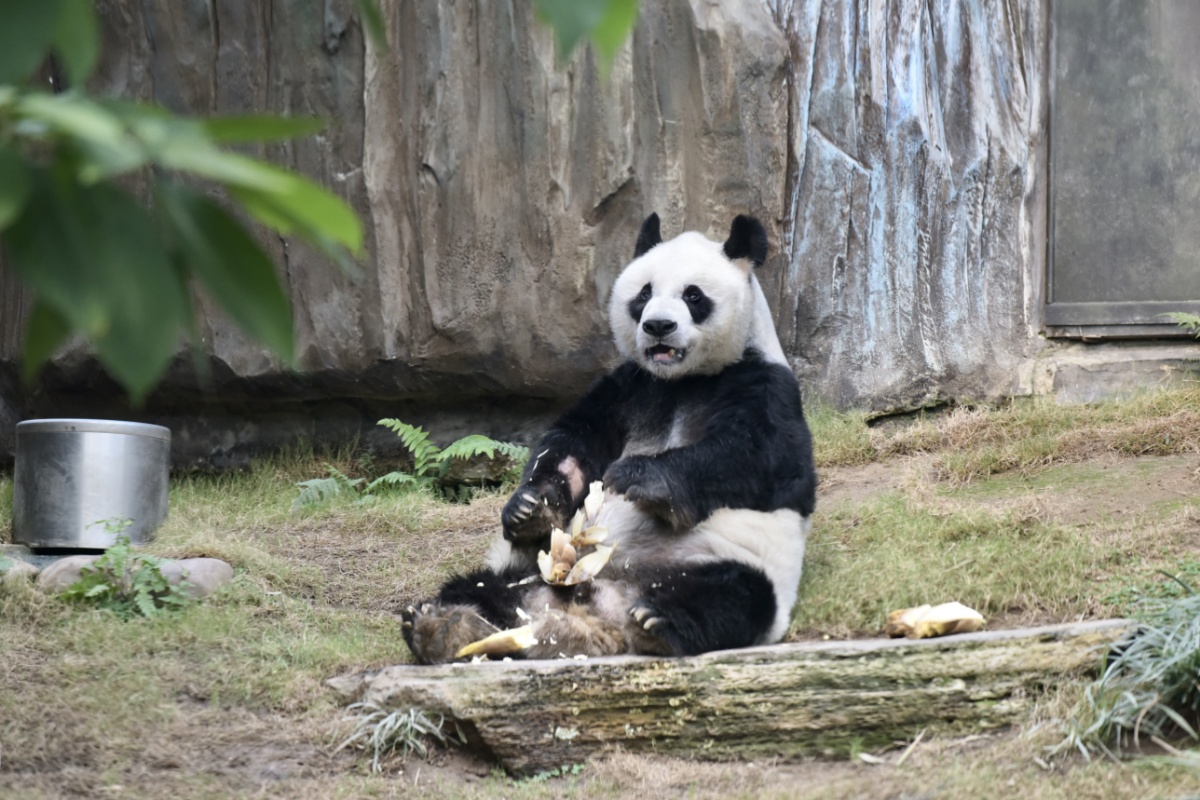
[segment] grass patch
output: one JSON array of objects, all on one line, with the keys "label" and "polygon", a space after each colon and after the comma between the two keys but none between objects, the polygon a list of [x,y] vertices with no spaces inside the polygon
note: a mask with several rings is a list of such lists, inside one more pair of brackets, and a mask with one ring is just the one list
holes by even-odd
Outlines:
[{"label": "grass patch", "polygon": [[1185,736],[1194,741],[1200,739],[1200,650],[1200,596],[1184,586],[1188,593],[1178,599],[1151,604],[1139,615],[1141,627],[1132,641],[1125,643],[1099,679],[1087,688],[1083,702],[1078,706],[1074,722],[1059,749],[1077,749],[1086,757],[1092,749],[1115,758],[1128,749],[1149,741],[1169,749],[1163,741]]},{"label": "grass patch", "polygon": [[810,412],[819,466],[841,466],[859,464],[890,457],[922,453],[935,455],[934,468],[937,479],[960,485],[1003,472],[1033,473],[1054,464],[1074,463],[1112,454],[1126,456],[1163,455],[1200,452],[1200,387],[1187,387],[1144,394],[1131,399],[1083,405],[1061,405],[1048,398],[1017,399],[998,409],[980,407],[960,408],[944,414],[926,416],[901,429],[874,429],[867,427],[865,414],[842,413],[818,406]]},{"label": "grass patch", "polygon": [[[394,613],[434,591],[448,573],[478,565],[497,529],[505,492],[480,492],[470,504],[443,504],[418,491],[386,492],[369,506],[340,501],[295,510],[296,483],[322,473],[325,461],[352,478],[377,476],[376,465],[350,451],[329,456],[301,452],[260,462],[241,473],[178,476],[171,481],[171,515],[149,549],[157,556],[219,556],[235,566],[235,580],[213,597],[174,614],[122,622],[110,614],[78,609],[22,585],[0,588],[0,796],[175,796],[545,798],[567,796],[815,797],[980,796],[1067,797],[1178,796],[1196,777],[1179,764],[1151,760],[1134,766],[1068,759],[1048,771],[1036,765],[1048,742],[1013,735],[965,743],[927,737],[900,768],[849,764],[715,765],[639,756],[613,757],[534,782],[451,768],[441,771],[418,759],[381,758],[382,774],[371,773],[371,758],[336,749],[350,734],[343,709],[321,682],[332,675],[409,660]],[[1157,460],[1153,468],[1113,456],[1200,453],[1195,416],[1200,391],[1177,390],[1121,403],[1064,407],[1032,400],[998,409],[961,409],[897,426],[867,427],[866,415],[809,409],[818,461],[823,468],[889,462],[868,472],[888,479],[818,506],[792,636],[876,636],[890,609],[955,599],[981,610],[993,628],[1119,614],[1149,594],[1174,592],[1158,568],[1194,581],[1200,562],[1193,467],[1183,458]],[[11,538],[12,476],[0,474],[0,541]],[[1144,495],[1140,507],[1127,514],[1116,490]],[[433,762],[456,758],[433,749]]]},{"label": "grass patch", "polygon": [[855,508],[839,508],[819,517],[810,540],[793,629],[798,634],[818,633],[833,636],[878,635],[889,611],[925,603],[936,604],[954,599],[978,610],[990,621],[1003,616],[1008,622],[1066,620],[1088,611],[1090,586],[1086,575],[1105,559],[1085,535],[1012,514],[983,511],[947,511],[926,505],[895,491]]}]

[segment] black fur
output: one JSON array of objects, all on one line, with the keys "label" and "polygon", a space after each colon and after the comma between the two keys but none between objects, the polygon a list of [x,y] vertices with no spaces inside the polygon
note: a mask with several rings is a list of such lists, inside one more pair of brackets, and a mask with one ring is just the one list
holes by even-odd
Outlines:
[{"label": "black fur", "polygon": [[711,314],[715,306],[713,301],[698,286],[687,286],[684,291],[682,297],[689,310],[693,322],[698,325],[704,322]]},{"label": "black fur", "polygon": [[640,257],[662,241],[659,218],[657,213],[651,213],[642,224],[636,242],[634,258]]},{"label": "black fur", "polygon": [[755,218],[744,215],[738,215],[732,223],[729,237],[722,248],[727,258],[734,260],[741,258],[748,258],[755,267],[761,267],[765,260],[768,249],[768,241],[766,232],[760,221]]},{"label": "black fur", "polygon": [[[769,628],[776,612],[776,601],[771,583],[762,571],[741,563],[725,561],[695,565],[662,573],[653,580],[642,582],[645,587],[641,602],[633,612],[646,620],[655,620],[648,632],[662,643],[664,655],[692,655],[710,651],[750,646],[759,641]],[[654,650],[650,644],[643,649]]]},{"label": "black fur", "polygon": [[653,295],[652,285],[647,283],[635,298],[628,303],[628,312],[631,318],[636,321],[640,321],[641,316],[646,306]]},{"label": "black fur", "polygon": [[522,571],[508,571],[497,573],[487,569],[481,569],[465,575],[453,577],[444,585],[439,595],[439,601],[448,604],[474,605],[482,617],[500,629],[516,627],[522,623],[514,610],[520,605],[521,594],[518,582],[529,575]]}]

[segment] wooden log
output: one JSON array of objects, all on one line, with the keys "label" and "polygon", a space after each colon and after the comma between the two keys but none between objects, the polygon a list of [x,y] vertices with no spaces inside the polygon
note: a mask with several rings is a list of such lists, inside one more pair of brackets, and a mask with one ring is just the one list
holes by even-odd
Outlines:
[{"label": "wooden log", "polygon": [[1133,628],[1127,620],[1112,620],[1026,629],[994,631],[922,640],[873,640],[783,644],[676,659],[635,657],[391,667],[329,681],[348,700],[360,700],[399,710],[414,707],[459,723],[468,738],[517,775],[575,763],[613,749],[699,757],[713,760],[846,755],[853,740],[869,748],[909,739],[924,728],[933,733],[966,733],[1021,722],[1044,689],[1098,670],[1110,645]]}]

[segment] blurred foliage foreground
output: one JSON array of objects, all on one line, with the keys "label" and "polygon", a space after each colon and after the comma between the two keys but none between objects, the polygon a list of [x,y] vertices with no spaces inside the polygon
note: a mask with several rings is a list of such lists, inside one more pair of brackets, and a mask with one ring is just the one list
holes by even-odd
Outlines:
[{"label": "blurred foliage foreground", "polygon": [[[98,21],[91,0],[40,0],[4,3],[0,10],[0,244],[15,275],[34,293],[35,301],[26,331],[23,370],[26,381],[73,334],[83,335],[109,372],[138,404],[155,384],[178,349],[181,332],[197,338],[191,289],[196,284],[241,328],[291,365],[294,351],[291,304],[270,259],[253,237],[213,196],[219,196],[278,234],[299,236],[347,269],[363,249],[362,227],[352,210],[337,195],[294,173],[224,148],[307,135],[323,128],[322,120],[253,115],[196,120],[172,114],[153,105],[90,96],[83,88],[97,63],[100,45]],[[629,35],[637,16],[637,0],[532,0],[538,19],[552,28],[563,59],[579,41],[592,41],[603,72]],[[355,0],[359,16],[376,47],[386,48],[385,20],[373,0]],[[44,81],[47,72],[61,73],[58,81]]]}]

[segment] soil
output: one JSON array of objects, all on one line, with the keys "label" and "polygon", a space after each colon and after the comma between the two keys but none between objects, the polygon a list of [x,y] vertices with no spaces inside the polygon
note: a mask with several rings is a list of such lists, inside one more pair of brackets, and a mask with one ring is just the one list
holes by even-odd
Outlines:
[{"label": "soil", "polygon": [[[435,749],[429,757],[385,761],[383,777],[370,775],[369,760],[335,748],[333,736],[343,711],[333,703],[298,720],[295,715],[219,712],[200,701],[180,704],[170,736],[145,752],[144,771],[108,788],[107,797],[245,796],[274,797],[376,796],[381,797],[489,797],[511,793],[521,796],[710,797],[810,796],[855,798],[952,797],[959,791],[950,784],[930,786],[922,777],[923,770],[943,769],[954,763],[980,764],[979,770],[996,775],[995,796],[1120,796],[1105,788],[1074,795],[1063,766],[1051,768],[1021,748],[1017,731],[926,740],[908,750],[909,741],[843,761],[718,764],[622,753],[588,763],[578,775],[537,777],[519,782],[500,776],[491,761],[456,749]],[[977,492],[931,493],[935,501],[950,504],[972,503],[998,509],[1015,509],[1058,524],[1078,526],[1098,536],[1117,536],[1152,542],[1200,558],[1195,512],[1184,510],[1161,521],[1162,504],[1194,496],[1200,488],[1196,455],[1095,460]],[[923,485],[931,467],[928,458],[914,457],[855,467],[830,468],[823,471],[818,508],[864,503],[884,492]],[[35,773],[6,771],[0,752],[0,798],[95,796],[96,776],[93,769],[61,763]],[[309,557],[345,573],[348,588],[328,599],[340,605],[355,605],[354,579],[362,558],[348,557],[345,541],[338,549],[315,529],[309,538]],[[503,501],[493,500],[447,527],[448,549],[480,535]],[[378,543],[363,543],[360,556],[375,557]],[[398,587],[397,607],[406,595],[426,587]],[[1144,524],[1154,510],[1157,522]],[[543,795],[534,790],[545,782]]]}]

